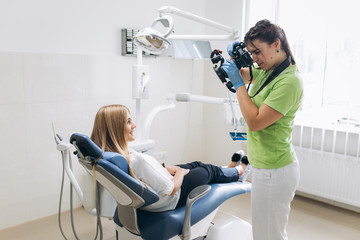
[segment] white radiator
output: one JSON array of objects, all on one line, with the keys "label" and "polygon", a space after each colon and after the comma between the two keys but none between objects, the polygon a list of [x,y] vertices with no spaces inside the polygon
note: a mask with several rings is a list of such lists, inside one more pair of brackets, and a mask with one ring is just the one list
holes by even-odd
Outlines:
[{"label": "white radiator", "polygon": [[300,182],[297,193],[356,211],[360,213],[360,157],[359,153],[360,145],[360,136],[359,131],[340,130],[335,128],[326,128],[295,125],[293,133],[293,142],[300,166],[301,175]]}]

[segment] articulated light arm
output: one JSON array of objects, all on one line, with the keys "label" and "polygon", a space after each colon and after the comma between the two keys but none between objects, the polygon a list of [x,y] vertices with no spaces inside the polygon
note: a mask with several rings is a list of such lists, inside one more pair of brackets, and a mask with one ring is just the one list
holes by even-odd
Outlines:
[{"label": "articulated light arm", "polygon": [[[151,26],[140,30],[137,34],[134,39],[134,43],[145,51],[154,54],[159,54],[166,50],[170,44],[169,40],[203,40],[207,41],[212,40],[226,40],[230,41],[239,38],[239,31],[233,28],[219,23],[181,10],[170,6],[161,7],[158,11],[160,16],[156,19]],[[229,34],[216,34],[208,35],[204,34],[196,35],[191,35],[187,34],[183,35],[178,35],[172,34],[174,25],[172,19],[170,15],[177,15],[205,25],[213,27],[219,29],[228,33]],[[154,28],[157,23],[161,23],[168,30],[164,33],[160,33]]]},{"label": "articulated light arm", "polygon": [[[160,54],[167,49],[170,44],[169,39],[186,40],[234,40],[238,38],[239,33],[236,29],[196,15],[170,6],[165,6],[158,9],[160,16],[155,20],[151,26],[140,30],[133,39],[134,44],[138,46],[137,59],[137,64],[134,69],[140,69],[148,78],[149,74],[145,71],[143,71],[142,62],[142,50],[154,54]],[[133,74],[133,96],[136,100],[136,120],[138,127],[137,131],[139,139],[145,139],[149,137],[150,127],[153,119],[159,112],[174,108],[174,105],[167,105],[156,109],[150,114],[146,120],[145,127],[146,128],[142,129],[141,120],[141,99],[147,98],[147,94],[145,94],[143,90],[149,88],[146,88],[139,83],[144,82],[135,74]],[[173,14],[221,30],[226,32],[228,34],[203,35],[205,34],[197,35],[173,35],[173,21],[170,15]],[[223,104],[223,100],[214,98],[185,94],[177,94],[175,101],[191,101]],[[161,23],[168,30],[164,33],[161,33],[154,28],[157,23]],[[137,87],[140,85],[142,86],[141,88]],[[140,75],[141,78],[144,74]],[[136,71],[137,74],[140,71]]]},{"label": "articulated light arm", "polygon": [[161,18],[164,14],[172,14],[176,15],[210,26],[224,31],[230,33],[227,35],[173,35],[171,34],[166,38],[171,39],[182,39],[182,40],[186,39],[197,40],[233,40],[239,38],[239,31],[233,28],[202,17],[193,14],[170,6],[165,6],[158,9]]}]

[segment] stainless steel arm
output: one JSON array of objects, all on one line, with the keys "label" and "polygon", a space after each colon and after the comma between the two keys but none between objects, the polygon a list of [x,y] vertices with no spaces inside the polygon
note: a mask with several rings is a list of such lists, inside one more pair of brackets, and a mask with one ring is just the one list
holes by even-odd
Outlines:
[{"label": "stainless steel arm", "polygon": [[192,190],[188,196],[186,204],[186,210],[185,214],[183,227],[182,234],[181,238],[184,240],[190,240],[191,234],[191,225],[190,221],[191,217],[191,208],[194,202],[206,195],[209,191],[210,191],[211,187],[210,185],[202,185]]}]

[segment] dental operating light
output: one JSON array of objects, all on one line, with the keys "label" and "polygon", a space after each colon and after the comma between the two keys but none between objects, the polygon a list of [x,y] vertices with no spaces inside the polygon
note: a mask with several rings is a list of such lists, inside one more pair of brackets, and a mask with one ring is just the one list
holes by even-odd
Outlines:
[{"label": "dental operating light", "polygon": [[[238,38],[239,36],[238,30],[233,28],[216,22],[181,10],[170,6],[165,6],[158,9],[160,17],[156,18],[151,26],[151,27],[146,28],[139,31],[134,38],[134,44],[146,51],[155,54],[160,54],[167,49],[170,44],[169,40],[234,40]],[[174,25],[170,14],[177,15],[191,20],[197,22],[222,30],[228,33],[223,35],[178,35],[172,34]],[[165,33],[161,33],[153,28],[158,22],[168,29]]]},{"label": "dental operating light", "polygon": [[[152,54],[159,55],[169,48],[171,44],[169,40],[183,40],[204,41],[216,40],[227,41],[235,40],[239,38],[239,31],[233,28],[191,13],[169,6],[165,6],[158,9],[159,17],[154,20],[151,26],[140,30],[133,39],[133,43],[137,46],[137,64],[133,66],[133,98],[136,99],[136,114],[137,136],[139,143],[146,141],[149,136],[149,131],[152,120],[158,113],[169,109],[173,109],[175,105],[171,104],[158,108],[151,112],[146,120],[145,129],[143,129],[141,111],[141,99],[148,99],[150,73],[149,66],[142,64],[142,52],[144,51]],[[204,34],[198,35],[179,35],[173,34],[174,22],[170,15],[176,15],[193,21],[202,24],[224,31],[226,34],[208,35]],[[173,43],[174,55],[181,49],[181,52],[186,55],[186,50],[195,54],[189,54],[195,58],[204,58],[204,51],[207,49],[202,44],[198,43],[185,44],[181,43],[180,49],[178,44]],[[164,32],[159,31],[154,28],[160,23],[164,29],[165,28]],[[186,49],[191,45],[193,49]],[[209,55],[210,56],[211,49],[210,48]]]},{"label": "dental operating light", "polygon": [[[170,43],[166,38],[172,31],[173,29],[173,21],[171,17],[172,16],[163,16],[156,19],[155,20],[151,26],[152,27],[145,28],[141,30],[138,32],[133,40],[135,44],[136,45],[142,48],[143,50],[152,54],[160,54],[169,47]],[[154,28],[157,23],[161,23],[163,26],[167,28],[167,30],[165,33],[161,33],[158,31],[154,29]]]}]

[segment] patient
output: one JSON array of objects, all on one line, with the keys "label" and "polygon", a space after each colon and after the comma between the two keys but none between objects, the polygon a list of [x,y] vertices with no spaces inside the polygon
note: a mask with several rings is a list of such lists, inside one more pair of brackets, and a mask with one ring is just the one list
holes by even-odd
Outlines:
[{"label": "patient", "polygon": [[152,204],[142,209],[157,212],[161,211],[172,210],[177,207],[185,205],[188,194],[195,188],[201,185],[212,183],[223,183],[239,181],[244,181],[250,168],[248,164],[247,157],[241,152],[236,156],[234,155],[231,163],[225,167],[220,167],[200,162],[193,162],[186,164],[173,166],[161,164],[151,156],[146,154],[136,152],[128,148],[128,142],[135,141],[134,130],[136,126],[132,121],[129,109],[122,105],[110,105],[100,108],[96,115],[91,138],[103,151],[107,151],[120,153],[127,159],[129,166],[129,172],[134,178],[155,190],[159,196],[159,200]]}]

